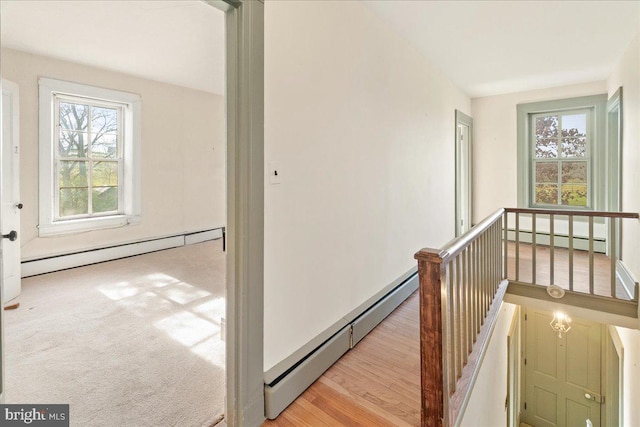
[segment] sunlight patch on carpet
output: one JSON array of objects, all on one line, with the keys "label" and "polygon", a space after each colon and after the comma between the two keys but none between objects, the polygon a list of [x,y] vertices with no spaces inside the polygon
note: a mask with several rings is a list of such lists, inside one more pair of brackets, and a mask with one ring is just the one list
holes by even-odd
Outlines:
[{"label": "sunlight patch on carpet", "polygon": [[165,332],[173,339],[181,344],[190,347],[206,339],[219,332],[219,327],[211,322],[204,319],[189,312],[183,311],[154,323],[155,327]]},{"label": "sunlight patch on carpet", "polygon": [[[145,275],[145,282],[118,282],[113,284],[99,286],[95,288],[104,295],[137,316],[153,318],[163,314],[173,313],[153,323],[154,327],[162,331],[171,339],[186,347],[193,353],[215,366],[225,368],[225,345],[220,336],[221,332],[220,324],[225,312],[225,297],[215,297],[207,291],[163,273],[154,273]],[[182,310],[175,312],[176,304],[183,306]]]},{"label": "sunlight patch on carpet", "polygon": [[199,356],[205,360],[219,367],[224,367],[225,360],[225,346],[224,342],[220,340],[220,328],[219,326],[192,313],[183,311],[154,323],[155,327],[163,331],[171,338],[177,342],[189,348],[191,352]]},{"label": "sunlight patch on carpet", "polygon": [[149,317],[157,315],[159,313],[171,312],[173,303],[159,296],[155,293],[151,291],[148,291],[136,296],[136,298],[129,298],[118,301],[118,304],[124,307],[138,317]]},{"label": "sunlight patch on carpet", "polygon": [[144,277],[148,281],[155,287],[163,287],[180,281],[179,279],[163,273],[154,273],[152,274],[148,274]]},{"label": "sunlight patch on carpet", "polygon": [[129,282],[119,282],[111,284],[107,286],[100,286],[97,288],[99,291],[110,299],[116,301],[134,296],[138,294],[143,291],[143,289],[134,285]]},{"label": "sunlight patch on carpet", "polygon": [[211,293],[193,286],[184,282],[180,282],[172,285],[164,287],[158,290],[158,293],[179,304],[185,304],[211,295]]},{"label": "sunlight patch on carpet", "polygon": [[221,367],[225,367],[225,344],[219,337],[218,334],[192,347],[190,351],[216,366]]},{"label": "sunlight patch on carpet", "polygon": [[193,311],[213,321],[219,325],[225,313],[226,305],[225,298],[219,297],[206,302],[194,307],[192,310]]}]

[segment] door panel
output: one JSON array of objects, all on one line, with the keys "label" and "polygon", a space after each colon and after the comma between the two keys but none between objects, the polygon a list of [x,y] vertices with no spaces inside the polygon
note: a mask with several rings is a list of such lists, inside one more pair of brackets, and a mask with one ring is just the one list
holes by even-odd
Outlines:
[{"label": "door panel", "polygon": [[592,411],[590,406],[586,405],[582,402],[578,402],[573,400],[567,400],[566,402],[567,426],[581,426],[586,425],[585,419],[591,419],[594,426],[597,424],[592,420],[595,415]]},{"label": "door panel", "polygon": [[553,318],[552,314],[527,308],[525,326],[525,400],[526,404],[523,414],[523,421],[537,427],[545,427],[584,426],[589,418],[595,427],[600,426],[600,375],[601,363],[600,346],[602,329],[600,324],[574,319],[571,324],[572,328],[560,338],[551,328],[549,324]]},{"label": "door panel", "polygon": [[547,425],[557,425],[558,410],[557,409],[558,395],[552,391],[543,388],[539,386],[534,386],[534,399],[533,403],[535,414],[535,418],[540,421],[544,421]]},{"label": "door panel", "polygon": [[456,225],[455,230],[457,236],[463,234],[471,228],[472,206],[472,119],[461,112],[456,110],[456,133],[455,150],[456,172],[455,181],[456,203]]},{"label": "door panel", "polygon": [[566,361],[567,383],[579,388],[588,389],[594,385],[590,380],[588,369],[589,359],[588,355],[589,349],[589,326],[578,324],[572,324],[571,333],[566,334],[567,347],[566,350],[567,356]]},{"label": "door panel", "polygon": [[19,129],[18,122],[19,109],[17,84],[2,79],[2,172],[0,176],[0,184],[3,188],[0,196],[2,221],[0,225],[0,229],[4,235],[13,230],[18,233],[18,239],[14,241],[7,239],[2,239],[0,245],[3,253],[2,266],[3,288],[4,292],[3,303],[12,300],[20,294],[21,288],[20,241],[20,210],[18,206],[20,202],[19,185]]},{"label": "door panel", "polygon": [[536,356],[532,361],[534,365],[534,369],[537,376],[544,375],[551,380],[550,384],[554,384],[558,379],[558,348],[556,344],[557,339],[556,335],[552,333],[548,333],[549,325],[548,316],[541,313],[533,313],[528,317],[528,321],[534,323],[534,327],[531,331],[535,334],[533,338],[536,344],[533,350]]},{"label": "door panel", "polygon": [[458,125],[460,152],[460,161],[459,165],[460,171],[460,199],[461,203],[460,208],[460,216],[461,220],[460,227],[460,234],[465,233],[470,227],[470,202],[469,204],[470,192],[469,159],[470,151],[468,145],[470,141],[470,136],[469,127],[465,125]]}]

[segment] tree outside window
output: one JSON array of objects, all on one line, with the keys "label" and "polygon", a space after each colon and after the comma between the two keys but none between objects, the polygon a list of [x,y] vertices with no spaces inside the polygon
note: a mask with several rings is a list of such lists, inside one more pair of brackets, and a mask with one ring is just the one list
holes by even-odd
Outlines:
[{"label": "tree outside window", "polygon": [[122,115],[121,107],[91,103],[87,101],[65,97],[56,98],[58,117],[57,153],[58,181],[58,218],[99,215],[119,212],[119,178],[121,174],[120,133]]},{"label": "tree outside window", "polygon": [[560,205],[582,207],[588,207],[590,203],[589,173],[590,169],[590,151],[591,137],[589,133],[591,116],[589,110],[569,110],[569,111],[545,113],[533,115],[532,137],[533,186],[533,203],[537,205]]}]

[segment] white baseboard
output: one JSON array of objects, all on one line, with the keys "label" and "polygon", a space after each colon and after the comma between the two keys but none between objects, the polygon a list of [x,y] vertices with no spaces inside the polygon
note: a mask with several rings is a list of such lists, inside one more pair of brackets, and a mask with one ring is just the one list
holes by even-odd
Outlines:
[{"label": "white baseboard", "polygon": [[415,291],[418,289],[419,282],[418,275],[414,275],[411,279],[406,282],[403,286],[397,288],[392,292],[383,298],[368,310],[352,322],[352,341],[351,346],[352,348],[359,342],[403,302]]},{"label": "white baseboard", "polygon": [[290,372],[284,378],[273,385],[265,385],[264,395],[265,397],[265,416],[269,419],[274,419],[305,390],[343,355],[350,349],[351,326],[347,326],[342,329]]},{"label": "white baseboard", "polygon": [[286,367],[277,366],[265,373],[265,414],[267,418],[274,419],[344,354],[352,348],[368,333],[418,288],[418,275],[414,270],[408,274],[403,275],[399,285],[394,281],[395,287],[389,292],[373,301],[368,300],[366,307],[359,307],[353,311],[359,313],[356,317],[344,323],[339,322],[337,329],[331,328],[332,334],[319,345],[315,345],[317,339],[311,340],[315,343],[313,349],[299,358],[297,362]]},{"label": "white baseboard", "polygon": [[636,293],[638,289],[638,283],[633,276],[626,267],[621,260],[618,260],[616,266],[616,278],[624,289],[628,297],[632,299],[639,297]]},{"label": "white baseboard", "polygon": [[26,277],[108,261],[151,252],[197,243],[222,237],[222,229],[206,230],[205,231],[134,242],[80,252],[26,261],[21,262],[21,277]]},{"label": "white baseboard", "polygon": [[216,229],[212,230],[209,230],[191,233],[184,235],[184,244],[187,245],[199,243],[220,238],[222,237],[222,229]]}]

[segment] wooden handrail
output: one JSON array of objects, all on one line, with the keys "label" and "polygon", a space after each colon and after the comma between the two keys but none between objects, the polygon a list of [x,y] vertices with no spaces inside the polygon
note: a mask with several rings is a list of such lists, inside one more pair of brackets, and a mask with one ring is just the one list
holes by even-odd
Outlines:
[{"label": "wooden handrail", "polygon": [[545,209],[531,208],[506,208],[503,210],[509,213],[536,214],[548,215],[575,216],[594,217],[617,218],[625,218],[636,219],[640,218],[640,213],[622,212],[596,211],[578,210]]},{"label": "wooden handrail", "polygon": [[461,251],[467,247],[492,225],[498,220],[502,218],[503,213],[505,212],[505,208],[500,208],[473,227],[466,233],[452,240],[441,249],[423,248],[415,254],[415,260],[424,259],[432,262],[445,263],[458,255]]}]

